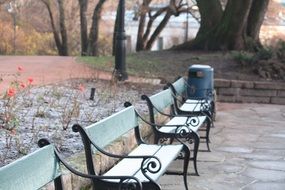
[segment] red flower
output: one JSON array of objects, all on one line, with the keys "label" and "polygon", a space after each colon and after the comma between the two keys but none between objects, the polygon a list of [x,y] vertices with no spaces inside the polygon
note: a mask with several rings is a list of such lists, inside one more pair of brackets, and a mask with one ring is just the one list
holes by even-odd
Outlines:
[{"label": "red flower", "polygon": [[26,89],[26,84],[22,82],[20,83],[20,87],[24,89],[25,87]]},{"label": "red flower", "polygon": [[17,70],[18,68],[18,72],[23,72],[24,70],[22,66],[18,66]]},{"label": "red flower", "polygon": [[34,81],[32,77],[29,77],[28,79],[28,83],[30,86],[33,82]]},{"label": "red flower", "polygon": [[10,87],[7,91],[7,95],[10,97],[12,97],[16,94],[16,90],[14,88]]},{"label": "red flower", "polygon": [[82,92],[86,91],[85,90],[85,87],[81,84],[79,84],[78,89]]}]

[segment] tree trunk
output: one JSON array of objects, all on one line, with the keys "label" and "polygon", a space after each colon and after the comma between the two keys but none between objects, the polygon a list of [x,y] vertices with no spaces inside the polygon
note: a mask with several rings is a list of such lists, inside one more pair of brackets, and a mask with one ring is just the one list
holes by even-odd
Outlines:
[{"label": "tree trunk", "polygon": [[89,38],[88,51],[88,55],[93,56],[98,56],[99,54],[98,49],[99,31],[99,25],[101,17],[102,10],[103,6],[106,1],[107,0],[99,0],[99,1],[96,6],[93,13],[92,21],[92,25],[90,31]]},{"label": "tree trunk", "polygon": [[247,23],[246,33],[247,37],[251,38],[254,44],[249,44],[250,46],[253,45],[258,47],[262,46],[261,45],[259,37],[260,30],[266,13],[269,2],[269,0],[253,0],[253,1],[249,14],[248,18]]},{"label": "tree trunk", "polygon": [[237,50],[244,49],[245,45],[245,42],[243,37],[243,33],[245,30],[247,20],[250,9],[253,0],[238,0],[240,1],[233,0],[229,0],[226,7],[223,17],[221,21],[209,35],[206,44],[207,49],[212,50]]},{"label": "tree trunk", "polygon": [[140,13],[139,22],[137,37],[136,50],[137,51],[145,50],[144,49],[145,46],[144,33],[146,21],[146,17],[149,10],[149,5],[151,2],[151,0],[143,0],[143,3],[140,8],[139,15]]},{"label": "tree trunk", "polygon": [[79,0],[80,12],[80,21],[81,39],[81,54],[82,56],[86,56],[87,55],[88,43],[88,36],[87,25],[87,21],[86,14],[88,6],[88,0]]},{"label": "tree trunk", "polygon": [[174,48],[176,49],[206,49],[208,36],[213,30],[220,22],[222,18],[223,14],[222,4],[221,6],[220,0],[197,0],[197,6],[198,6],[201,17],[200,26],[196,36],[195,39],[189,42],[184,43]]},{"label": "tree trunk", "polygon": [[[251,7],[253,0],[228,0],[225,10],[222,17],[217,25],[217,21],[218,17],[214,17],[215,22],[216,26],[214,26],[211,30],[209,26],[206,31],[206,29],[201,29],[195,39],[191,42],[187,42],[175,49],[186,49],[217,50],[237,50],[244,49],[246,44],[245,43],[244,34],[246,30],[248,17]],[[201,14],[207,14],[202,17],[209,17],[207,12],[202,11]],[[219,12],[220,8],[215,11]],[[209,23],[205,25],[210,25]],[[200,3],[203,1],[201,0]]]},{"label": "tree trunk", "polygon": [[198,33],[197,32],[197,37],[202,36],[210,31],[216,26],[217,26],[221,19],[223,15],[223,12],[221,4],[219,0],[197,0],[197,5],[199,8],[199,10],[201,17],[200,27]]},{"label": "tree trunk", "polygon": [[66,28],[65,21],[65,16],[64,9],[63,0],[58,0],[59,10],[59,21],[61,37],[62,41],[61,46],[61,50],[62,56],[68,56],[68,40]]},{"label": "tree trunk", "polygon": [[62,50],[62,42],[60,38],[59,33],[55,25],[54,17],[52,11],[51,6],[51,2],[48,0],[42,0],[42,1],[46,7],[48,11],[50,19],[52,30],[55,42],[58,52],[58,53],[60,56],[64,56],[64,52]]},{"label": "tree trunk", "polygon": [[[149,5],[151,2],[151,0],[144,0],[140,11],[140,18],[138,30],[137,40],[136,51],[146,50],[150,50],[154,43],[157,38],[167,24],[172,15],[179,16],[180,12],[184,12],[187,10],[182,8],[186,4],[183,4],[183,1],[170,0],[168,5],[158,10],[152,15],[150,10]],[[163,14],[164,13],[166,14],[165,15],[163,19],[159,24],[152,34],[151,35],[152,27],[152,26],[156,18]],[[146,29],[145,31],[146,18],[148,12],[149,18]]]},{"label": "tree trunk", "polygon": [[163,19],[155,30],[152,35],[148,41],[146,45],[145,50],[150,50],[152,47],[156,39],[167,24],[172,15],[170,12],[167,12]]}]

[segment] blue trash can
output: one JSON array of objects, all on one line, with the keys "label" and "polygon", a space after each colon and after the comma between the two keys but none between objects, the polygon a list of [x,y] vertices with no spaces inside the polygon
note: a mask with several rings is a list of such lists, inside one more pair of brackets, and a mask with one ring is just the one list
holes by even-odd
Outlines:
[{"label": "blue trash can", "polygon": [[187,84],[188,82],[187,93],[188,99],[207,99],[211,101],[213,101],[214,83],[214,72],[213,68],[207,65],[193,65],[189,67],[188,73],[188,77]]}]

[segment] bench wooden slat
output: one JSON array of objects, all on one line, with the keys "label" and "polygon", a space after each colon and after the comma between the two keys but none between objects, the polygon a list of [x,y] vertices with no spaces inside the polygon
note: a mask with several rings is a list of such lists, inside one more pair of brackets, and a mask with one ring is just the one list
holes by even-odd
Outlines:
[{"label": "bench wooden slat", "polygon": [[[178,116],[173,118],[164,125],[185,125],[186,122],[188,118],[186,117],[180,117]],[[205,121],[206,120],[206,116],[199,116],[197,117],[193,117],[193,119],[198,119],[198,125],[196,126],[190,125],[188,126],[191,130],[196,132],[201,126]],[[158,130],[165,133],[175,133],[175,131],[177,127],[173,127],[165,126],[166,127],[162,127]]]},{"label": "bench wooden slat", "polygon": [[[177,156],[181,151],[183,147],[183,145],[169,145],[165,146],[161,145],[151,145],[141,144],[128,155],[134,156],[141,155],[151,155],[156,156],[160,158],[161,166],[162,168],[157,173],[153,174],[152,174],[148,172],[147,175],[153,179],[155,182],[162,175],[163,175],[165,171],[169,165]],[[140,169],[142,159],[124,159],[121,161],[107,172],[103,175],[106,176],[121,176],[125,175],[134,176],[138,178],[141,182],[147,182],[149,181],[142,173]],[[110,181],[114,181],[118,182],[118,180],[108,180]]]},{"label": "bench wooden slat", "polygon": [[149,99],[150,99],[152,103],[155,108],[162,112],[164,111],[164,109],[168,107],[174,103],[173,100],[172,94],[170,89],[165,89],[167,90],[164,90],[156,94],[149,97]]},{"label": "bench wooden slat", "polygon": [[198,100],[193,100],[189,99],[185,101],[187,102],[183,104],[182,105],[179,109],[183,111],[190,112],[198,112],[202,111],[202,103],[205,103],[205,100],[200,101]]},{"label": "bench wooden slat", "polygon": [[[47,182],[53,181],[56,177],[60,176],[59,163],[54,152],[54,147],[51,145],[49,145],[43,148],[42,148],[7,165],[1,168],[0,169],[0,189],[7,190],[24,190],[22,189],[33,190],[38,189],[47,184]],[[13,183],[10,183],[12,179]]]},{"label": "bench wooden slat", "polygon": [[130,107],[122,110],[96,123],[85,128],[87,134],[88,134],[89,138],[93,140],[96,144],[97,145],[102,148],[109,144],[110,144],[119,137],[135,127],[138,123],[137,118],[135,115],[134,107]]},{"label": "bench wooden slat", "polygon": [[[176,159],[179,154],[183,148],[183,145],[179,144],[181,145],[162,145],[162,146],[158,152],[153,156],[155,156],[159,158],[162,166],[158,173],[153,173],[147,172],[147,174],[148,176],[155,181],[157,181],[159,177],[163,175],[169,166],[171,162]],[[143,174],[140,171],[134,176],[140,179],[142,179],[142,181],[145,181],[145,178]]]},{"label": "bench wooden slat", "polygon": [[[143,159],[123,159],[116,165],[103,175],[106,176],[118,176],[116,175],[122,176],[124,175],[133,176],[137,173],[140,168],[140,167],[142,160]],[[159,150],[160,146],[158,145],[149,145],[141,144],[128,155],[130,155],[134,156],[139,155],[153,155]]]}]

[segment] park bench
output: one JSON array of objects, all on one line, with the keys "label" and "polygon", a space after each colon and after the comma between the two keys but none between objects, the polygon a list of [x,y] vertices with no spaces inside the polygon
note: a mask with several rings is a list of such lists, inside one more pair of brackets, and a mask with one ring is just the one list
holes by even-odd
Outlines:
[{"label": "park bench", "polygon": [[202,112],[208,115],[211,120],[211,124],[213,127],[213,121],[215,117],[215,99],[213,89],[204,89],[206,92],[207,96],[206,98],[196,97],[187,98],[187,88],[192,88],[190,87],[189,87],[187,82],[183,77],[179,77],[172,83],[167,83],[167,88],[168,86],[171,90],[173,95],[175,108],[177,113],[180,114],[196,113],[200,114],[200,112]]},{"label": "park bench", "polygon": [[178,77],[178,79],[173,83],[168,83],[167,86],[171,89],[174,100],[174,104],[175,112],[178,114],[198,114],[198,115],[202,113],[206,115],[207,115],[207,124],[205,128],[201,128],[200,131],[204,131],[206,132],[205,136],[200,136],[201,139],[205,139],[206,140],[207,150],[210,151],[210,147],[209,145],[210,141],[209,137],[210,133],[210,128],[215,126],[213,121],[214,121],[216,113],[215,110],[215,100],[214,94],[215,94],[212,89],[205,89],[207,92],[207,98],[187,98],[186,94],[188,86],[187,81],[182,77]]},{"label": "park bench", "polygon": [[85,178],[89,178],[94,179],[99,177],[96,176],[88,175],[80,172],[74,169],[63,160],[56,148],[45,139],[40,139],[38,143],[41,148],[32,153],[25,156],[7,165],[0,168],[0,190],[36,190],[41,188],[53,181],[54,181],[54,186],[56,190],[60,190],[63,189],[63,183],[61,177],[62,173],[60,163],[61,163],[68,169],[73,173],[80,176]]},{"label": "park bench", "polygon": [[[147,102],[149,113],[149,124],[152,125],[154,133],[155,143],[162,142],[169,139],[172,144],[175,135],[177,138],[177,130],[175,126],[187,126],[186,130],[182,130],[183,134],[179,138],[187,141],[191,144],[194,143],[193,157],[190,158],[193,162],[196,176],[198,175],[197,164],[197,157],[200,141],[200,137],[198,133],[198,129],[206,123],[207,117],[202,112],[193,114],[176,114],[174,106],[174,100],[170,89],[169,88],[149,97],[143,94],[141,98]],[[156,117],[157,115],[166,116],[167,119],[170,119],[165,123],[161,124]]]},{"label": "park bench", "polygon": [[[86,127],[83,127],[77,124],[73,125],[73,132],[80,132],[85,149],[86,162],[88,173],[92,175],[101,176],[102,179],[93,180],[93,185],[96,189],[128,189],[159,190],[161,188],[157,181],[163,174],[169,174],[182,175],[184,180],[185,189],[188,189],[187,182],[187,173],[190,154],[190,150],[185,144],[169,145],[165,145],[149,144],[145,143],[141,136],[140,132],[139,118],[133,106],[130,106],[98,122]],[[123,155],[114,154],[106,150],[107,147],[130,132],[134,132],[137,143],[137,146],[131,151]],[[105,156],[109,159],[114,158],[119,160],[116,164],[107,171],[102,173],[97,171],[101,164],[97,162],[95,158],[93,160],[95,152]],[[169,165],[180,156],[184,158],[182,172],[167,171]]]}]

